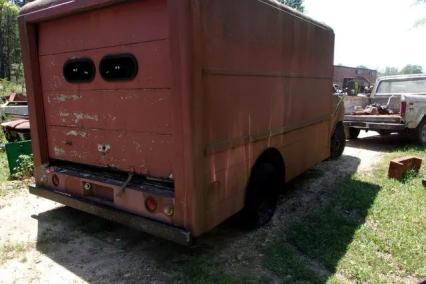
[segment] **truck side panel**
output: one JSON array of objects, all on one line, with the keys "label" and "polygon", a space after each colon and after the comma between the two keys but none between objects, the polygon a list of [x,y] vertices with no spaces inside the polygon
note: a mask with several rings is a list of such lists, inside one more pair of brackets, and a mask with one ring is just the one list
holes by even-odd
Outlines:
[{"label": "truck side panel", "polygon": [[315,23],[270,1],[251,0],[247,1],[240,0],[230,1],[207,0],[200,2],[203,45],[203,58],[202,65],[204,93],[204,134],[206,145],[206,157],[205,164],[208,174],[206,181],[208,192],[204,201],[207,213],[205,220],[207,228],[211,228],[241,209],[244,204],[245,186],[253,165],[262,152],[269,148],[276,148],[281,152],[286,164],[286,180],[291,179],[329,156],[330,122],[332,109],[331,92],[333,65],[333,53],[334,35],[330,29]]}]

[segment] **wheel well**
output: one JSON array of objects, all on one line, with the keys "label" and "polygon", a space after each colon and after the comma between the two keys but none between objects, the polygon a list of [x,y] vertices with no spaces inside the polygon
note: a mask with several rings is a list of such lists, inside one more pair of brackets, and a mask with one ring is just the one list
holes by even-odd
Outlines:
[{"label": "wheel well", "polygon": [[286,169],[284,160],[279,150],[275,148],[268,148],[258,157],[251,170],[251,176],[258,166],[265,163],[272,163],[279,171],[283,175],[281,176],[283,184],[285,181],[285,171]]},{"label": "wheel well", "polygon": [[331,131],[331,137],[335,131],[339,126],[344,127],[343,121],[338,121],[334,126],[332,133]]},{"label": "wheel well", "polygon": [[426,121],[426,114],[421,118],[420,119],[417,124],[415,129],[419,129],[420,125],[424,122]]}]

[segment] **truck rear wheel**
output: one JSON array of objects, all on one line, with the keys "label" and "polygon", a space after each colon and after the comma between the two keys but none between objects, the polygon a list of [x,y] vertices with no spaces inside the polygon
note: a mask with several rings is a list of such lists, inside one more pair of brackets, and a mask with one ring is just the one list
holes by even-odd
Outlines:
[{"label": "truck rear wheel", "polygon": [[348,130],[349,138],[350,139],[357,139],[359,135],[361,130],[359,129],[350,127]]},{"label": "truck rear wheel", "polygon": [[420,145],[426,146],[426,119],[423,119],[423,120],[419,125],[417,128],[416,132],[417,140]]},{"label": "truck rear wheel", "polygon": [[282,174],[277,166],[269,162],[266,162],[255,165],[253,169],[247,188],[245,206],[241,212],[237,216],[238,223],[245,229],[255,229],[264,225],[270,221],[274,214],[277,206],[278,195],[282,179]]},{"label": "truck rear wheel", "polygon": [[344,129],[343,125],[339,124],[340,125],[337,125],[335,130],[331,138],[331,143],[330,148],[331,146],[330,157],[331,159],[335,159],[341,156],[342,155],[346,145],[346,138]]}]

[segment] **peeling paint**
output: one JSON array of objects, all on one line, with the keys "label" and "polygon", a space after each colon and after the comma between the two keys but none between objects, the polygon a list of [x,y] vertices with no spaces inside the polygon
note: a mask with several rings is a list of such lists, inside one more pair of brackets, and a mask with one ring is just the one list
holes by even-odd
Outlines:
[{"label": "peeling paint", "polygon": [[58,147],[54,147],[55,156],[62,156],[66,154],[64,153],[66,153],[64,149]]},{"label": "peeling paint", "polygon": [[83,138],[85,138],[87,135],[87,133],[83,131],[80,131],[72,130],[68,132],[67,131],[66,136],[75,136],[75,137],[79,136]]},{"label": "peeling paint", "polygon": [[99,119],[98,115],[94,114],[93,115],[84,113],[73,113],[74,117],[75,117],[74,121],[75,123],[79,123],[82,120],[89,120],[98,121]]},{"label": "peeling paint", "polygon": [[117,117],[110,114],[107,115],[109,119],[113,121],[117,120]]},{"label": "peeling paint", "polygon": [[71,100],[75,101],[81,99],[81,96],[75,95],[65,95],[61,94],[63,95],[59,95],[52,97],[50,100],[50,95],[48,99],[49,104],[51,100],[54,101],[62,102],[66,102],[67,100]]}]

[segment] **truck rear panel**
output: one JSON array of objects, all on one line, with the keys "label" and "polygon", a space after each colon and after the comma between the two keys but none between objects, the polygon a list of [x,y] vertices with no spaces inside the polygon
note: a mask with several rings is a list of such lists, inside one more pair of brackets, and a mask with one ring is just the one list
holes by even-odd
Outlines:
[{"label": "truck rear panel", "polygon": [[[168,18],[166,1],[150,1],[132,2],[48,21],[39,24],[39,57],[47,133],[49,159],[74,162],[110,168],[158,177],[168,178],[172,174],[173,134],[171,123],[171,97],[170,58],[168,34]],[[138,62],[138,72],[134,80],[109,82],[103,79],[98,68],[93,81],[85,83],[71,83],[64,79],[63,70],[65,61],[75,58],[90,58],[97,68],[106,55],[133,54]],[[113,19],[126,19],[117,21]]]}]

